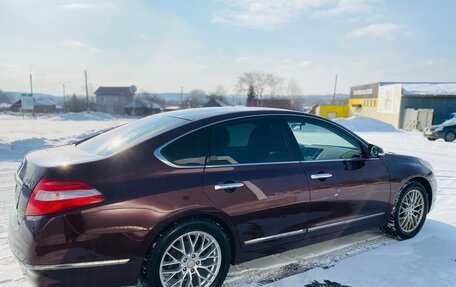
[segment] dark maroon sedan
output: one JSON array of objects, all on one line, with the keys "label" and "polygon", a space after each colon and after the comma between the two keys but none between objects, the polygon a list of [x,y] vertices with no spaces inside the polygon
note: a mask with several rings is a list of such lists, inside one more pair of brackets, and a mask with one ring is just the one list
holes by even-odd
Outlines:
[{"label": "dark maroon sedan", "polygon": [[427,162],[413,157],[385,153],[378,147],[370,144],[346,129],[330,121],[311,115],[285,110],[237,108],[208,108],[185,110],[155,115],[121,126],[74,144],[35,151],[28,154],[16,174],[15,204],[10,219],[9,243],[31,284],[42,286],[112,286],[140,284],[153,287],[192,286],[213,287],[222,285],[230,265],[367,228],[380,227],[389,234],[399,239],[409,239],[419,232],[436,197],[436,184],[431,166]]}]

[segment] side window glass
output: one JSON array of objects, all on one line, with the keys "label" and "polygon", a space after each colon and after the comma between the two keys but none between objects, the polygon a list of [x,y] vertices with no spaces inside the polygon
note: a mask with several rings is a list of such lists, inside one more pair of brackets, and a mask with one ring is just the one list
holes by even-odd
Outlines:
[{"label": "side window glass", "polygon": [[161,150],[161,153],[166,159],[174,164],[182,166],[195,166],[204,165],[206,160],[208,142],[209,140],[209,129],[207,128],[193,132],[178,139],[166,146]]},{"label": "side window glass", "polygon": [[323,122],[316,120],[295,118],[291,118],[286,120],[298,144],[303,157],[304,161],[321,160],[334,160],[360,158],[362,157],[362,151],[359,143],[348,135],[338,130]]},{"label": "side window glass", "polygon": [[212,128],[210,155],[208,164],[214,165],[257,163],[290,161],[291,159],[288,148],[286,144],[280,124],[275,119],[256,118],[258,119],[239,120],[225,124],[217,125]]}]

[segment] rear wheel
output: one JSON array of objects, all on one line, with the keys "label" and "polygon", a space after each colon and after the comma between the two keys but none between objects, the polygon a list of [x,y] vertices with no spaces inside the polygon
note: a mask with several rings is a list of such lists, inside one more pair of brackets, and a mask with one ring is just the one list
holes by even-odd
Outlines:
[{"label": "rear wheel", "polygon": [[455,133],[450,131],[451,132],[449,132],[445,135],[444,140],[447,142],[452,142],[456,139],[456,135]]},{"label": "rear wheel", "polygon": [[409,239],[415,236],[421,229],[425,221],[428,209],[428,198],[426,190],[423,185],[417,182],[411,182],[404,186],[397,198],[391,214],[390,220],[388,224],[382,228],[383,231],[392,236],[400,240]]},{"label": "rear wheel", "polygon": [[150,250],[145,260],[140,280],[142,286],[165,287],[177,286],[212,287],[217,287],[221,286],[227,274],[231,258],[230,246],[226,235],[223,229],[216,223],[208,219],[200,218],[195,218],[180,222],[160,236],[153,248]]}]

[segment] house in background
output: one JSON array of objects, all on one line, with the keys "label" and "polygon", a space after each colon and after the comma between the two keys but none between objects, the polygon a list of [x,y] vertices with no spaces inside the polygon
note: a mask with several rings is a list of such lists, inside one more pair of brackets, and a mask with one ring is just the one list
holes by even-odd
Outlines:
[{"label": "house in background", "polygon": [[215,97],[209,97],[208,101],[202,106],[205,107],[222,107],[229,106],[229,105],[225,103],[222,99],[219,99]]},{"label": "house in background", "polygon": [[[34,101],[34,112],[37,113],[56,113],[57,111],[57,106],[55,102],[51,99],[45,98],[35,98]],[[21,98],[11,105],[10,110],[14,112],[20,112],[22,109],[22,103]]]},{"label": "house in background", "polygon": [[136,98],[131,102],[124,107],[124,110],[125,114],[129,115],[138,116],[146,116],[158,113],[160,113],[162,109],[159,105],[143,99]]},{"label": "house in background", "polygon": [[97,111],[105,113],[114,114],[124,114],[126,106],[133,101],[136,90],[136,86],[131,86],[129,87],[100,87],[95,91],[96,99],[96,107]]}]

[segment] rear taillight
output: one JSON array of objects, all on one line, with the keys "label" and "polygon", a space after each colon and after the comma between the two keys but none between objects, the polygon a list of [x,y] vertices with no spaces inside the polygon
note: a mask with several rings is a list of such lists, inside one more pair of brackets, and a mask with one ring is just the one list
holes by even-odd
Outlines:
[{"label": "rear taillight", "polygon": [[48,214],[64,210],[88,205],[100,202],[104,200],[103,195],[98,191],[89,185],[81,181],[75,180],[64,180],[42,179],[35,187],[28,203],[25,215],[32,216]]}]

